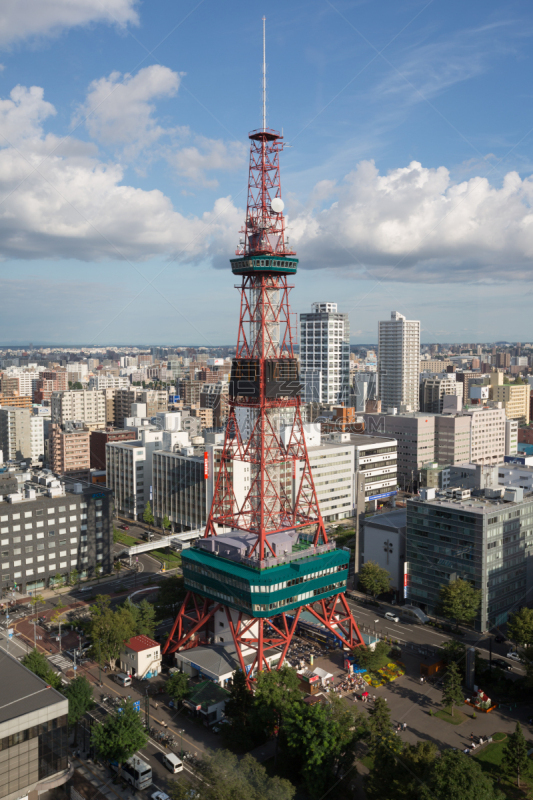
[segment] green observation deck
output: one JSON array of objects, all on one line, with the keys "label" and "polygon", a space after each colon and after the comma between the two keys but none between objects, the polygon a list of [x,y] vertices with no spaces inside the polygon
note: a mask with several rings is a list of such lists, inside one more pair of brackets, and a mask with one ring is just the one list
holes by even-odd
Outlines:
[{"label": "green observation deck", "polygon": [[244,256],[230,260],[233,274],[237,275],[266,274],[296,274],[298,263],[298,258],[291,256],[269,255],[262,255],[260,256]]},{"label": "green observation deck", "polygon": [[349,556],[348,551],[333,549],[315,555],[309,552],[310,548],[298,548],[287,562],[261,570],[197,547],[182,552],[182,567],[186,589],[247,614],[253,617],[272,617],[273,613],[288,611],[346,591]]}]

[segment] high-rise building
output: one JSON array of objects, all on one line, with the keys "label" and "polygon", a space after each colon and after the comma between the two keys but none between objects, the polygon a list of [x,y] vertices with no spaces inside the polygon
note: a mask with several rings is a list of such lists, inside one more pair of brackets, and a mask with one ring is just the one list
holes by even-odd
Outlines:
[{"label": "high-rise building", "polygon": [[53,392],[51,396],[51,412],[52,422],[62,425],[72,421],[81,421],[89,429],[100,429],[106,427],[106,400],[103,390],[70,390],[61,392]]},{"label": "high-rise building", "polygon": [[3,452],[4,461],[12,460],[31,459],[32,454],[31,439],[31,410],[26,408],[2,407],[0,410],[0,448]]},{"label": "high-rise building", "polygon": [[51,470],[59,475],[70,474],[84,475],[90,468],[90,432],[82,427],[80,423],[67,422],[62,426],[53,422],[49,429],[49,462]]},{"label": "high-rise building", "polygon": [[349,375],[350,339],[348,314],[337,312],[337,303],[313,303],[311,313],[300,314],[300,354],[301,376],[304,389],[303,402],[342,403],[348,406],[349,398]]},{"label": "high-rise building", "polygon": [[455,373],[444,373],[434,376],[425,377],[424,373],[420,373],[420,410],[424,412],[429,412],[438,414],[442,413],[443,409],[444,397],[447,395],[453,395],[461,398],[462,403],[464,387],[462,383],[456,381]]},{"label": "high-rise building", "polygon": [[145,430],[139,430],[139,438],[132,441],[111,442],[106,444],[106,486],[113,490],[115,507],[119,512],[133,519],[141,519],[147,502],[151,500],[152,486],[152,458],[154,451],[163,447],[163,431],[152,426],[148,426]]},{"label": "high-rise building", "polygon": [[391,312],[391,320],[379,321],[378,342],[378,390],[384,412],[393,408],[416,412],[419,408],[419,374],[420,352],[420,322],[406,319],[400,312]]}]

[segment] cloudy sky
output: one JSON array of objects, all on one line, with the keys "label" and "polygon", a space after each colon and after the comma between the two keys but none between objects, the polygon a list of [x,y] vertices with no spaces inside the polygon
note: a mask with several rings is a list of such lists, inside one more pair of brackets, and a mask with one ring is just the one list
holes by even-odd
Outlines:
[{"label": "cloudy sky", "polygon": [[0,342],[230,344],[236,340],[238,297],[229,266],[245,211],[249,131],[261,125],[261,16],[267,16],[268,125],[282,131],[289,147],[282,154],[282,184],[291,241],[301,260],[291,300],[295,311],[306,311],[314,300],[337,302],[350,316],[353,343],[377,341],[377,322],[396,310],[422,321],[423,341],[532,341],[533,177],[533,9],[527,0],[503,3],[492,0],[307,0],[303,2],[224,0],[2,0],[0,14]]}]

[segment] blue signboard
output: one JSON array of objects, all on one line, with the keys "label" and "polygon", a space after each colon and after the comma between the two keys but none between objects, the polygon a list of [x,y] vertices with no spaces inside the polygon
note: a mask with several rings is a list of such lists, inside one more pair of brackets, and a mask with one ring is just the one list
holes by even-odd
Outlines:
[{"label": "blue signboard", "polygon": [[367,497],[366,499],[367,501],[384,499],[393,496],[397,494],[397,490],[396,490],[376,495]]},{"label": "blue signboard", "polygon": [[180,395],[169,395],[169,402],[172,403],[178,403],[180,400]]},{"label": "blue signboard", "polygon": [[515,456],[504,456],[504,463],[520,465],[525,466],[526,464],[526,459],[525,457]]},{"label": "blue signboard", "polygon": [[141,708],[141,705],[140,700],[133,702],[133,707],[135,711],[140,712]]}]

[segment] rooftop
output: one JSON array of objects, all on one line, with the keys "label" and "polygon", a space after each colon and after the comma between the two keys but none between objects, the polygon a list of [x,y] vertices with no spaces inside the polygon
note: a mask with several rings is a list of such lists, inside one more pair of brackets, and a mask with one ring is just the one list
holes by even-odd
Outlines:
[{"label": "rooftop", "polygon": [[3,653],[2,664],[2,680],[0,684],[0,724],[29,713],[57,704],[67,702],[65,697],[57,691],[48,686],[45,682],[11,656]]},{"label": "rooftop", "polygon": [[524,495],[524,502],[519,502],[507,501],[502,498],[473,497],[463,500],[454,500],[443,496],[430,500],[422,500],[418,498],[412,498],[407,501],[408,505],[418,503],[445,508],[453,511],[462,510],[471,513],[487,514],[502,511],[510,511],[533,501],[533,494]]},{"label": "rooftop", "polygon": [[160,647],[159,643],[155,641],[149,637],[141,634],[133,637],[128,641],[124,643],[127,648],[136,652],[140,652],[151,649],[158,648]]},{"label": "rooftop", "polygon": [[398,530],[406,526],[406,509],[398,509],[385,513],[376,514],[364,520],[365,529],[368,525],[373,525],[397,531]]},{"label": "rooftop", "polygon": [[227,700],[230,696],[229,692],[212,681],[207,679],[201,682],[192,688],[188,700],[194,706],[200,705],[205,712],[209,707],[220,702]]},{"label": "rooftop", "polygon": [[364,434],[350,434],[351,439],[351,443],[358,447],[372,446],[381,447],[386,446],[388,443],[393,444],[397,444],[396,438]]}]

